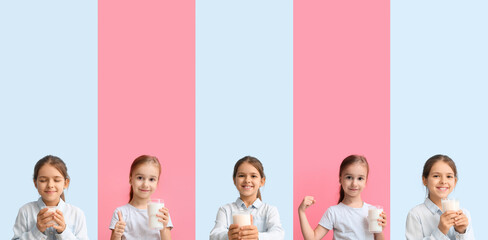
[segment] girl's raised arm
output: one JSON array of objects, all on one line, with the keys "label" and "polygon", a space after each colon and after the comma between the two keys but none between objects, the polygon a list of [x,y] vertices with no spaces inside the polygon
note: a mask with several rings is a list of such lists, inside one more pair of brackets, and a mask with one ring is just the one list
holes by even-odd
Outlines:
[{"label": "girl's raised arm", "polygon": [[329,230],[319,225],[313,230],[309,222],[305,212],[306,209],[315,203],[315,199],[311,196],[306,196],[300,205],[298,211],[300,223],[302,234],[305,240],[317,240],[321,239],[327,234]]}]

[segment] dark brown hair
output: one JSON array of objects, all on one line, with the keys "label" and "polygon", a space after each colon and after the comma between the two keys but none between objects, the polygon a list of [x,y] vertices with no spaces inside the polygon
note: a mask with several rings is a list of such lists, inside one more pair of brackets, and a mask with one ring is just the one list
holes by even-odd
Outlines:
[{"label": "dark brown hair", "polygon": [[[47,155],[41,159],[37,162],[34,168],[33,180],[36,182],[38,177],[39,169],[46,164],[48,164],[52,166],[58,170],[61,174],[64,177],[65,181],[70,179],[69,175],[68,174],[66,165],[63,160],[56,156],[51,155]],[[65,201],[64,190],[60,197],[64,201]]]},{"label": "dark brown hair", "polygon": [[[131,167],[129,177],[132,177],[133,172],[139,165],[146,164],[155,164],[158,168],[159,172],[159,176],[161,175],[161,165],[157,157],[148,155],[141,155],[135,159],[131,165]],[[133,198],[133,189],[131,184],[130,191],[130,198],[129,203]],[[158,179],[159,182],[159,177]]]},{"label": "dark brown hair", "polygon": [[[353,164],[363,164],[366,166],[367,172],[366,178],[368,177],[369,171],[369,165],[365,157],[361,155],[350,155],[343,160],[340,166],[339,177],[340,178],[341,178],[343,171],[349,166]],[[340,187],[340,196],[338,202],[339,204],[344,199],[345,195],[342,184]]]},{"label": "dark brown hair", "polygon": [[[235,167],[234,165],[233,177],[234,183],[235,181],[238,169],[240,166],[241,165],[246,162],[249,163],[257,169],[259,174],[261,178],[265,179],[264,168],[262,164],[257,158],[250,156],[245,156],[236,162]],[[261,200],[262,200],[260,191],[258,188],[257,197]]]},{"label": "dark brown hair", "polygon": [[[425,179],[427,179],[434,164],[439,161],[443,161],[444,162],[450,166],[454,173],[455,179],[459,178],[458,177],[457,169],[455,164],[453,160],[448,156],[446,155],[438,154],[429,158],[425,163],[423,169],[422,177]],[[428,192],[428,188],[427,191],[428,195],[429,194]]]}]

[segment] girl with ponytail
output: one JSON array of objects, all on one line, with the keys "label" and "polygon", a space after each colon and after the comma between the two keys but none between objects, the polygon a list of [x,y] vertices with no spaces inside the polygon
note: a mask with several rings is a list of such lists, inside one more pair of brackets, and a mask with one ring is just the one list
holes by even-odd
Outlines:
[{"label": "girl with ponytail", "polygon": [[147,208],[152,195],[157,188],[161,172],[161,165],[159,161],[155,156],[141,155],[134,160],[130,168],[129,179],[130,186],[129,201],[126,205],[119,207],[115,210],[109,227],[112,231],[111,240],[119,240],[123,239],[132,240],[137,240],[141,239],[148,240],[171,240],[171,233],[170,231],[173,227],[169,213],[169,209],[165,207],[159,208],[158,221],[164,225],[161,229],[153,229],[148,226],[149,218]]},{"label": "girl with ponytail", "polygon": [[34,167],[33,182],[40,196],[39,200],[25,204],[20,209],[14,227],[14,237],[11,239],[45,239],[49,240],[60,239],[76,239],[83,240],[88,239],[87,233],[86,222],[84,214],[79,208],[65,202],[64,190],[68,188],[70,181],[65,163],[59,157],[48,155],[39,160]]},{"label": "girl with ponytail", "polygon": [[[280,240],[284,239],[284,231],[281,225],[279,215],[277,208],[262,202],[260,187],[264,186],[266,178],[264,172],[263,164],[256,157],[247,156],[237,161],[234,167],[233,176],[233,182],[239,192],[240,197],[235,202],[222,206],[218,211],[215,225],[210,234],[210,240],[235,240],[239,239]],[[250,212],[251,218],[251,225],[245,226],[239,226],[233,222],[233,214],[241,211],[245,211]]]},{"label": "girl with ponytail", "polygon": [[[337,205],[329,207],[323,216],[316,228],[312,229],[308,221],[305,210],[316,202],[312,196],[306,196],[300,205],[298,210],[302,234],[305,240],[317,239],[321,239],[331,230],[333,229],[334,239],[338,240],[343,239],[373,240],[385,240],[383,232],[379,233],[370,233],[368,230],[368,212],[370,205],[362,201],[361,193],[365,186],[369,172],[369,166],[365,157],[358,155],[350,155],[343,160],[340,166],[339,176],[340,188],[340,196]],[[378,220],[378,224],[384,228],[386,225],[386,215],[383,211]]]}]

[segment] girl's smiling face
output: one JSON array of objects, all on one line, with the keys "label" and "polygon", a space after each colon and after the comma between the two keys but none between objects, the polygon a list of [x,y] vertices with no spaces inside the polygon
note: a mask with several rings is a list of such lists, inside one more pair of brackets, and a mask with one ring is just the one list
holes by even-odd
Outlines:
[{"label": "girl's smiling face", "polygon": [[344,191],[345,196],[350,198],[359,197],[364,188],[366,184],[367,176],[368,172],[367,168],[364,164],[360,163],[355,163],[346,167],[343,171],[340,177],[340,184]]},{"label": "girl's smiling face", "polygon": [[132,187],[134,195],[133,194],[134,198],[145,199],[149,200],[151,195],[153,194],[157,187],[158,182],[159,178],[159,171],[158,167],[154,164],[148,163],[144,163],[137,167],[133,172],[130,178],[130,183]]},{"label": "girl's smiling face", "polygon": [[238,168],[237,173],[234,179],[234,183],[240,194],[242,200],[246,199],[250,199],[257,198],[257,193],[260,187],[264,185],[265,179],[260,175],[258,170],[251,164],[247,162],[243,162]]},{"label": "girl's smiling face", "polygon": [[64,189],[68,187],[69,183],[69,179],[65,179],[61,172],[53,166],[49,164],[44,164],[39,170],[37,179],[34,182],[39,194],[40,194],[44,203],[48,206],[57,206],[60,200],[60,197],[64,190]]},{"label": "girl's smiling face", "polygon": [[423,183],[427,188],[429,192],[429,198],[434,202],[440,201],[442,199],[447,198],[449,194],[453,191],[457,183],[457,179],[453,170],[446,162],[442,161],[438,161],[433,164],[431,169],[427,178],[423,177]]}]

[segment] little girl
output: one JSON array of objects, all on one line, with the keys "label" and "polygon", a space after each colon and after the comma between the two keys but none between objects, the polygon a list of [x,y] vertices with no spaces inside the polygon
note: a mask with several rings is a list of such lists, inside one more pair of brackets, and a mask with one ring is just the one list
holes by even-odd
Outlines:
[{"label": "little girl", "polygon": [[422,176],[422,180],[427,189],[428,195],[424,202],[410,210],[407,217],[406,226],[406,238],[411,240],[424,239],[431,239],[448,240],[461,239],[470,240],[474,239],[474,234],[471,225],[471,220],[469,212],[465,209],[454,211],[443,211],[441,200],[447,198],[450,193],[454,190],[458,179],[456,166],[453,160],[445,155],[435,155],[428,159],[424,165]]},{"label": "little girl", "polygon": [[159,209],[158,220],[163,223],[163,228],[159,230],[149,228],[149,220],[147,210],[151,195],[156,190],[161,172],[161,166],[159,161],[155,156],[142,155],[135,159],[131,166],[129,177],[129,181],[131,186],[129,203],[120,207],[115,210],[109,227],[112,231],[111,240],[118,240],[122,239],[135,240],[143,239],[148,240],[171,240],[171,235],[170,231],[173,227],[170,217],[168,208],[163,207]]},{"label": "little girl", "polygon": [[[329,231],[333,229],[333,237],[338,240],[345,239],[372,240],[372,239],[381,240],[385,239],[383,232],[373,234],[368,231],[368,222],[367,220],[369,204],[362,202],[361,193],[365,187],[369,171],[369,166],[365,157],[357,155],[350,155],[343,160],[340,166],[339,179],[341,185],[340,192],[340,197],[337,205],[329,207],[321,219],[318,226],[313,230],[308,221],[305,210],[316,202],[312,196],[306,196],[298,208],[300,223],[302,234],[305,240],[318,239],[322,239]],[[384,228],[386,225],[386,215],[383,211],[378,220],[378,224]]]},{"label": "little girl", "polygon": [[[257,158],[246,156],[238,161],[235,165],[233,175],[234,184],[241,195],[235,202],[222,206],[218,212],[214,227],[210,233],[210,240],[235,240],[240,239],[279,240],[284,239],[284,231],[281,225],[278,211],[276,207],[266,204],[261,201],[260,187],[264,186],[266,180],[263,167],[261,163]],[[245,209],[251,213],[251,225],[240,227],[232,222],[233,214]]]},{"label": "little girl", "polygon": [[65,202],[64,189],[68,188],[70,180],[65,163],[59,157],[48,155],[38,161],[34,167],[33,181],[36,188],[41,197],[36,201],[25,204],[19,210],[13,230],[15,236],[11,239],[46,239],[50,240],[59,239],[88,239],[85,217],[83,212],[78,208]]}]

